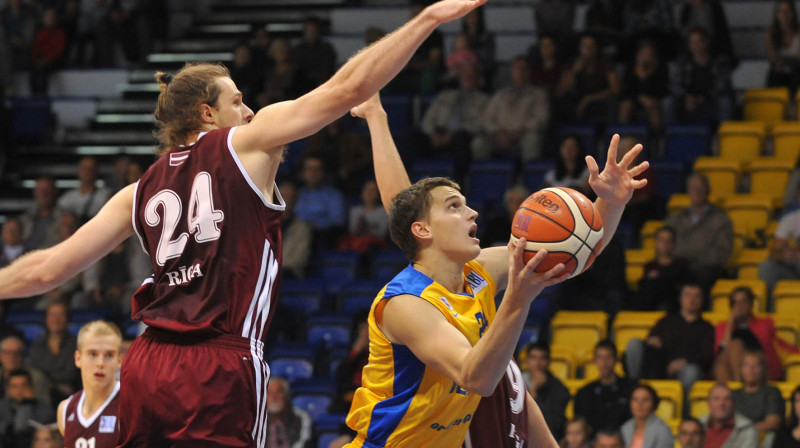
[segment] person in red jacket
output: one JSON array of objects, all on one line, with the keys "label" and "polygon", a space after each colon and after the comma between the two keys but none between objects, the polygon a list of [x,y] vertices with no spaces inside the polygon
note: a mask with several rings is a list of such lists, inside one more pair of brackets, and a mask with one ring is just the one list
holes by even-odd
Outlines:
[{"label": "person in red jacket", "polygon": [[42,26],[35,34],[31,48],[31,71],[30,80],[32,93],[36,95],[46,95],[50,74],[61,62],[65,54],[67,45],[67,37],[65,32],[58,24],[58,12],[54,9],[44,9],[42,17]]}]

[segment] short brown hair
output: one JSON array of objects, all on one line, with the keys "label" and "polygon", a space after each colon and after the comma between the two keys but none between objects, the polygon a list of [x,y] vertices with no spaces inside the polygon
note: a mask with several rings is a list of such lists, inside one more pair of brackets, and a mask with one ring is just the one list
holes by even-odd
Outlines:
[{"label": "short brown hair", "polygon": [[391,238],[412,262],[420,249],[411,229],[411,225],[417,221],[428,217],[431,200],[430,191],[437,187],[446,186],[460,191],[459,185],[450,179],[439,177],[422,179],[398,194],[392,201],[389,216],[389,226]]},{"label": "short brown hair", "polygon": [[222,90],[216,80],[222,77],[231,77],[228,69],[221,64],[201,63],[187,63],[175,76],[158,71],[155,76],[161,90],[154,115],[157,128],[155,135],[159,141],[159,154],[171,148],[182,145],[190,133],[200,131],[203,127],[198,109],[201,104],[215,105]]}]

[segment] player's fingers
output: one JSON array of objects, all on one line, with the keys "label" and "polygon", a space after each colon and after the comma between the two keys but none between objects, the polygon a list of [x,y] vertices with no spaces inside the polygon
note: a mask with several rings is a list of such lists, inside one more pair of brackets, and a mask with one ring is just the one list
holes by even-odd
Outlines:
[{"label": "player's fingers", "polygon": [[536,252],[535,256],[530,259],[526,264],[524,268],[525,272],[524,275],[529,275],[534,272],[536,267],[546,258],[549,252],[545,249],[541,249]]},{"label": "player's fingers", "polygon": [[588,155],[585,157],[585,161],[589,170],[590,174],[590,178],[595,179],[599,174],[599,168],[596,161],[595,160],[592,156]]},{"label": "player's fingers", "polygon": [[634,189],[640,189],[647,185],[647,179],[641,179],[637,180],[632,178],[631,182],[631,186],[632,185]]},{"label": "player's fingers", "polygon": [[649,162],[645,161],[632,168],[628,170],[628,173],[632,178],[641,174],[649,168]]},{"label": "player's fingers", "polygon": [[626,168],[631,164],[643,149],[643,146],[640,144],[636,144],[633,148],[624,155],[619,165]]},{"label": "player's fingers", "polygon": [[[565,271],[552,277],[545,280],[544,285],[549,286],[562,282],[570,277],[571,273]],[[558,265],[563,268],[565,266],[562,264]],[[555,266],[554,269],[559,266]],[[551,269],[548,273],[552,271]]]},{"label": "player's fingers", "polygon": [[619,134],[614,134],[611,139],[608,150],[607,163],[614,163],[617,159],[617,151],[618,145],[620,138]]}]

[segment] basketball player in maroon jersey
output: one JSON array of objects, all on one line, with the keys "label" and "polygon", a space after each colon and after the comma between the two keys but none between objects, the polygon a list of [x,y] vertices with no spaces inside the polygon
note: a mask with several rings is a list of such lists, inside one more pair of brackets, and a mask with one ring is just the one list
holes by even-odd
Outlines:
[{"label": "basketball player in maroon jersey", "polygon": [[439,24],[458,19],[487,0],[442,0],[425,8],[404,26],[352,57],[330,80],[300,98],[270,105],[255,113],[242,102],[242,96],[223,67],[209,64],[188,65],[173,77],[158,74],[161,90],[155,115],[162,156],[138,181],[115,194],[98,214],[66,241],[49,249],[28,253],[0,272],[0,298],[24,297],[44,293],[69,279],[111,251],[135,232],[152,261],[154,273],[133,296],[132,317],[150,326],[132,345],[122,367],[120,405],[120,446],[214,446],[241,447],[264,446],[266,425],[266,386],[270,372],[263,358],[263,340],[276,305],[281,256],[280,216],[285,206],[274,182],[285,144],[312,134],[372,96],[403,68],[420,45]]},{"label": "basketball player in maroon jersey", "polygon": [[58,404],[57,417],[58,428],[64,438],[64,448],[115,448],[119,434],[118,409],[120,384],[116,379],[116,373],[120,367],[121,361],[120,353],[122,338],[120,331],[115,325],[105,321],[93,321],[83,325],[78,334],[75,361],[76,365],[81,371],[82,389]]},{"label": "basketball player in maroon jersey", "polygon": [[[530,446],[554,448],[558,446],[550,431],[538,406],[527,391],[520,371],[514,360],[509,360],[505,375],[501,377],[493,393],[482,399],[476,412],[470,422],[470,431],[465,442],[466,447],[499,447],[522,448]],[[648,167],[647,162],[629,168],[635,156],[623,158],[620,163],[616,164],[616,152],[619,136],[615,134],[610,143],[606,168],[600,173],[596,161],[591,157],[585,158],[590,172],[590,184],[598,195],[597,206],[607,230],[603,237],[610,239],[615,231],[625,205],[635,189],[643,187],[647,182],[633,179]],[[386,114],[380,103],[379,94],[368,101],[352,109],[350,114],[366,119],[371,135],[375,173],[384,207],[391,213],[392,198],[411,185],[389,129]],[[437,351],[443,344],[435,330],[437,320],[420,320],[422,314],[431,313],[438,316],[438,311],[419,299],[414,307],[405,308],[409,315],[396,314],[392,317],[419,334],[426,334],[426,339],[437,340],[436,344],[420,344],[408,348],[425,363],[427,357],[442,356]],[[499,284],[505,284],[510,262],[507,247],[481,249],[481,256],[491,251],[485,266]],[[637,144],[631,151],[637,155],[643,148]],[[384,326],[390,317],[387,313],[388,304],[383,316]]]}]

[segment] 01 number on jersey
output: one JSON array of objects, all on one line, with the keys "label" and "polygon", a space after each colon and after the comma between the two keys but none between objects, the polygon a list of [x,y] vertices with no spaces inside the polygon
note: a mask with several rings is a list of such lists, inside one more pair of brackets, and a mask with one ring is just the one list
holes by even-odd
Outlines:
[{"label": "01 number on jersey", "polygon": [[76,440],[75,444],[75,448],[95,448],[96,441],[96,437],[92,437],[88,440],[82,437],[81,437]]},{"label": "01 number on jersey", "polygon": [[194,235],[195,242],[202,243],[218,240],[221,235],[218,223],[224,220],[224,212],[214,209],[211,177],[208,172],[200,172],[195,177],[192,185],[188,207],[187,224],[189,232],[183,232],[173,239],[174,233],[183,214],[183,204],[178,194],[169,189],[161,190],[148,201],[145,208],[145,222],[153,228],[164,222],[156,253],[156,261],[161,267],[170,259],[179,257],[183,251],[189,239],[189,233]]}]

